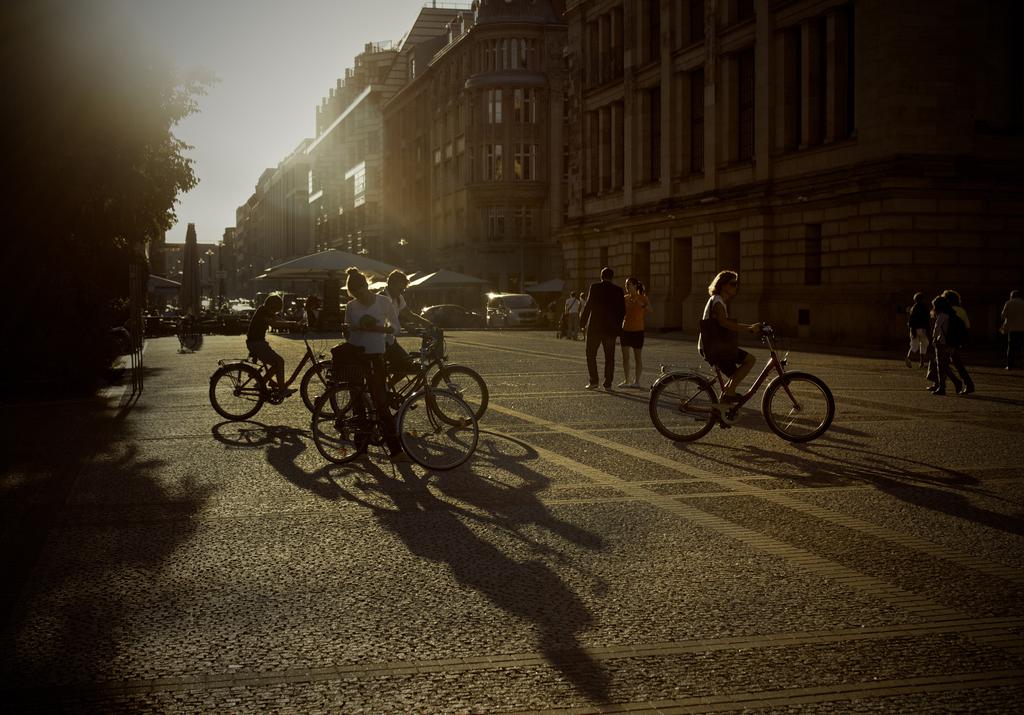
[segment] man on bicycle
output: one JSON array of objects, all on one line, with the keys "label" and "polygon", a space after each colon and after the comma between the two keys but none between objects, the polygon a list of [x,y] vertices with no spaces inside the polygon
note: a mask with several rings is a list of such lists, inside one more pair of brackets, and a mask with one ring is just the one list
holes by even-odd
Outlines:
[{"label": "man on bicycle", "polygon": [[296,391],[285,386],[285,360],[271,348],[266,338],[267,331],[271,326],[275,318],[281,311],[283,307],[283,299],[276,293],[267,296],[263,303],[254,313],[249,324],[246,337],[246,344],[249,354],[270,367],[271,380],[268,380],[268,386],[280,396],[286,397],[292,394]]},{"label": "man on bicycle", "polygon": [[760,328],[760,323],[742,324],[728,316],[728,305],[737,294],[739,288],[738,273],[726,270],[720,272],[707,287],[710,297],[704,309],[698,343],[698,351],[707,362],[720,370],[730,378],[725,384],[721,401],[728,403],[740,402],[740,398],[736,394],[736,388],[755,365],[755,357],[738,347],[738,333],[741,328],[756,333]]}]

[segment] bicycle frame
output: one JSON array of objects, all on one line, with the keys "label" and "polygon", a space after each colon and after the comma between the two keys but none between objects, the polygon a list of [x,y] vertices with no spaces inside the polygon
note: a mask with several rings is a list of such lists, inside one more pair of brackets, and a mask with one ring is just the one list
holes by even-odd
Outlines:
[{"label": "bicycle frame", "polygon": [[[808,442],[821,436],[830,426],[835,415],[835,400],[827,385],[814,375],[798,371],[786,373],[788,354],[780,357],[773,341],[774,333],[769,325],[762,324],[762,340],[768,347],[769,359],[749,389],[732,400],[723,402],[726,381],[720,369],[715,366],[713,378],[706,370],[688,370],[662,365],[662,373],[654,384],[648,406],[652,421],[657,430],[673,441],[688,441],[701,438],[715,423],[727,429],[735,422],[742,407],[768,382],[761,404],[761,412],[771,430],[784,439],[793,442]],[[678,417],[679,412],[693,415],[693,422]],[[716,391],[714,385],[716,378],[720,389]],[[779,377],[770,379],[772,372]],[[672,386],[677,380],[680,388]]]},{"label": "bicycle frame", "polygon": [[428,377],[431,370],[442,368],[447,361],[437,337],[430,344],[425,343],[427,339],[424,335],[420,353],[418,371],[414,374],[397,374],[387,380],[387,388],[390,396],[396,397],[398,403],[428,385]]},{"label": "bicycle frame", "polygon": [[[287,387],[294,383],[294,382],[308,363],[316,364],[317,358],[312,349],[307,339],[303,338],[305,346],[305,352],[302,358],[285,382],[284,386]],[[240,360],[236,359],[232,360],[219,360],[218,365],[222,366],[230,364],[250,362],[256,364],[258,372],[261,377],[261,381],[260,388],[266,392],[266,381],[268,377],[269,366],[265,363],[248,355],[246,358]]]},{"label": "bicycle frame", "polygon": [[[760,389],[774,372],[778,377],[784,377],[788,356],[779,357],[772,340],[773,333],[767,332],[762,335],[762,340],[768,345],[769,353],[769,359],[749,389],[744,393],[738,395],[740,401],[733,403],[719,403],[713,411],[716,420],[727,425],[731,424],[739,409],[749,401]],[[701,377],[700,370],[681,370],[662,365],[661,376],[689,374]],[[719,368],[714,367],[715,379],[719,388],[719,396],[724,393],[726,380]],[[800,405],[787,384],[783,384],[786,393],[793,401],[794,405]]]},{"label": "bicycle frame", "polygon": [[[765,335],[764,339],[768,345],[770,353],[769,359],[752,385],[746,392],[739,396],[741,401],[734,403],[734,409],[742,406],[755,395],[767,379],[770,373],[774,372],[780,377],[784,376],[787,358],[779,358],[775,348],[771,341],[771,336]],[[720,392],[725,393],[725,380],[720,369],[716,367],[715,372]],[[786,385],[787,394],[793,397]]]}]

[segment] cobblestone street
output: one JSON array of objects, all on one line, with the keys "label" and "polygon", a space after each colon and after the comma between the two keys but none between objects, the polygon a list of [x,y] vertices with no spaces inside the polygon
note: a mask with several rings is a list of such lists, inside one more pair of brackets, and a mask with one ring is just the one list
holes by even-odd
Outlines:
[{"label": "cobblestone street", "polygon": [[[938,398],[926,393],[922,370],[904,368],[903,360],[793,352],[788,367],[817,375],[829,384],[837,400],[837,419],[825,437],[801,447],[775,437],[752,401],[732,430],[715,429],[700,441],[680,445],[661,437],[648,419],[647,390],[587,391],[583,343],[558,340],[549,332],[454,332],[448,338],[450,358],[479,370],[491,390],[477,455],[452,472],[428,473],[413,464],[392,465],[379,450],[350,466],[329,465],[309,437],[309,415],[298,395],[243,422],[224,422],[209,405],[208,379],[220,359],[244,355],[243,338],[207,336],[198,353],[180,354],[175,337],[148,341],[144,393],[126,406],[114,390],[103,400],[0,406],[6,425],[2,489],[6,578],[0,704],[5,712],[558,712],[1011,713],[1024,711],[1024,472],[1021,462],[1024,373],[978,366],[975,395]],[[647,337],[645,384],[650,385],[661,363],[696,365],[694,343]],[[302,354],[302,340],[272,336],[290,371]]]}]

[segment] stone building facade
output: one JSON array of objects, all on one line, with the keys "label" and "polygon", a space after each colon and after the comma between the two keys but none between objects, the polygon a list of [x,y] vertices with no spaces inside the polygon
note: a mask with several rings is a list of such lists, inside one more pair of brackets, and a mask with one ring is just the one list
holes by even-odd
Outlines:
[{"label": "stone building facade", "polygon": [[278,166],[264,170],[256,184],[254,192],[245,203],[237,208],[231,250],[234,275],[226,282],[235,288],[230,294],[252,296],[265,287],[256,283],[256,277],[272,266],[312,252],[314,247],[308,196],[308,181],[309,167],[307,152],[311,140],[305,139]]},{"label": "stone building facade", "polygon": [[384,210],[389,234],[399,237],[408,256],[407,265],[430,270],[446,268],[486,279],[492,289],[520,291],[524,284],[560,275],[561,253],[553,237],[562,223],[564,188],[564,50],[566,38],[562,3],[549,0],[478,0],[450,20],[443,34],[419,44],[408,54],[408,83],[384,106]]},{"label": "stone building facade", "polygon": [[1021,44],[1010,37],[1023,16],[1018,3],[1002,0],[978,4],[957,0],[576,0],[567,4],[570,79],[568,220],[559,233],[570,287],[586,287],[604,264],[647,281],[656,311],[652,326],[695,332],[711,278],[722,268],[739,270],[742,288],[732,311],[742,320],[767,319],[789,334],[843,344],[881,344],[903,339],[904,309],[915,291],[961,290],[978,336],[994,333],[999,308],[1010,289],[1024,284],[1024,92]]},{"label": "stone building facade", "polygon": [[367,43],[363,51],[316,110],[316,136],[307,149],[309,168],[308,179],[309,205],[315,247],[320,250],[336,248],[352,253],[367,252],[379,258],[381,249],[380,210],[381,105],[397,86],[389,77],[398,52],[388,43]]}]

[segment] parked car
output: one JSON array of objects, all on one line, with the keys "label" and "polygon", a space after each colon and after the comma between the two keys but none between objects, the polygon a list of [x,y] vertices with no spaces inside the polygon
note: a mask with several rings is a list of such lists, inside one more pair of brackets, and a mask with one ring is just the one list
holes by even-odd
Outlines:
[{"label": "parked car", "polygon": [[488,328],[507,327],[518,327],[533,326],[538,324],[541,312],[536,301],[531,295],[518,293],[491,293],[487,295],[486,310],[486,322]]},{"label": "parked car", "polygon": [[485,327],[485,318],[477,312],[470,311],[460,305],[450,304],[442,304],[423,308],[419,314],[441,329],[462,328],[480,329]]}]

